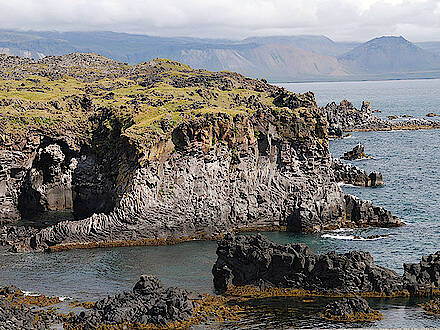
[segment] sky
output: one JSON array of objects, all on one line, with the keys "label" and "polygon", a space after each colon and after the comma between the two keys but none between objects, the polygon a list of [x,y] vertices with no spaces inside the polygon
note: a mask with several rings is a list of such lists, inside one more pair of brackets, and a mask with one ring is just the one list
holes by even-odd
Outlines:
[{"label": "sky", "polygon": [[238,39],[253,36],[314,34],[327,36],[337,41],[365,41],[377,36],[388,35],[401,35],[412,41],[421,41],[440,40],[440,0],[209,0],[0,0],[0,29],[75,31],[109,31],[135,33],[164,36],[183,36]]}]

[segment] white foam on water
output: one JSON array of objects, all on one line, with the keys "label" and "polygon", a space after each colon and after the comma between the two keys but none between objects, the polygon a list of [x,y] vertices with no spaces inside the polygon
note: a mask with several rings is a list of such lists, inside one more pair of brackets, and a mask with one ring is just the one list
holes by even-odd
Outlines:
[{"label": "white foam on water", "polygon": [[63,296],[59,297],[59,300],[62,301],[69,300],[73,300],[73,298],[68,296]]},{"label": "white foam on water", "polygon": [[371,241],[378,240],[386,238],[386,236],[377,237],[373,238],[367,238],[361,237],[357,238],[356,239],[354,235],[347,235],[329,234],[324,234],[320,237],[325,238],[327,238],[340,240],[344,240],[363,241]]}]

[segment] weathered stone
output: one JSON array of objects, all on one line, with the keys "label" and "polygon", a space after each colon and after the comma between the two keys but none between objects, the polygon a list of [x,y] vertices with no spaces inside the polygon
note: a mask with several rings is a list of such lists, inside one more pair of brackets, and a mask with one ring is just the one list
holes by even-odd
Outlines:
[{"label": "weathered stone", "polygon": [[396,116],[388,116],[389,120],[383,119],[378,117],[373,113],[381,111],[377,110],[373,110],[369,102],[363,102],[360,110],[355,108],[352,103],[346,100],[342,100],[339,105],[334,102],[328,104],[322,108],[323,113],[326,114],[329,125],[328,131],[330,136],[339,137],[343,137],[343,132],[352,131],[368,131],[385,130],[408,129],[440,128],[440,122],[435,120],[429,120],[422,118],[414,118],[401,120]]},{"label": "weathered stone", "polygon": [[404,277],[406,282],[409,287],[413,288],[413,290],[420,289],[430,289],[435,288],[440,289],[440,251],[427,256],[423,256],[421,262],[414,264],[404,264]]},{"label": "weathered stone", "polygon": [[404,223],[399,219],[391,214],[391,212],[381,207],[376,206],[372,205],[371,201],[366,200],[362,200],[355,196],[348,194],[344,196],[346,203],[346,225],[350,227],[366,227],[370,226],[379,227],[395,227],[402,226]]}]

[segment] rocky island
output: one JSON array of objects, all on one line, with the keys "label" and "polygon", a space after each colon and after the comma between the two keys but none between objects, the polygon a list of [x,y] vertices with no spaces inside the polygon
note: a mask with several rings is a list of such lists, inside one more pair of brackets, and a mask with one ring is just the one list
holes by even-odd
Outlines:
[{"label": "rocky island", "polygon": [[[92,54],[75,54],[47,57],[37,61],[2,55],[0,59],[0,179],[0,223],[13,223],[39,213],[71,210],[75,220],[65,220],[40,229],[37,223],[24,229],[8,225],[0,229],[2,244],[12,245],[15,251],[52,250],[114,246],[171,244],[194,238],[219,238],[228,230],[286,230],[300,232],[311,232],[354,226],[400,226],[402,222],[382,208],[343,193],[335,178],[333,162],[328,147],[327,116],[316,104],[313,93],[295,94],[260,80],[250,79],[236,73],[195,70],[176,62],[160,59],[132,66]],[[382,180],[369,178],[363,185],[367,186]]]}]

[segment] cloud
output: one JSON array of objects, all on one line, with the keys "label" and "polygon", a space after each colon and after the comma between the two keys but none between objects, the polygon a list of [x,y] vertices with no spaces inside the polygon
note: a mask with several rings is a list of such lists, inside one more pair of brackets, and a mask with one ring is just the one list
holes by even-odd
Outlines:
[{"label": "cloud", "polygon": [[356,40],[363,41],[379,35],[403,35],[412,41],[436,40],[440,34],[440,4],[438,0],[261,0],[82,0],[0,0],[0,28],[5,29],[76,31],[106,30],[168,36],[190,36],[224,38],[243,38],[248,36],[278,34],[284,35],[295,34],[324,34],[336,40]]}]

